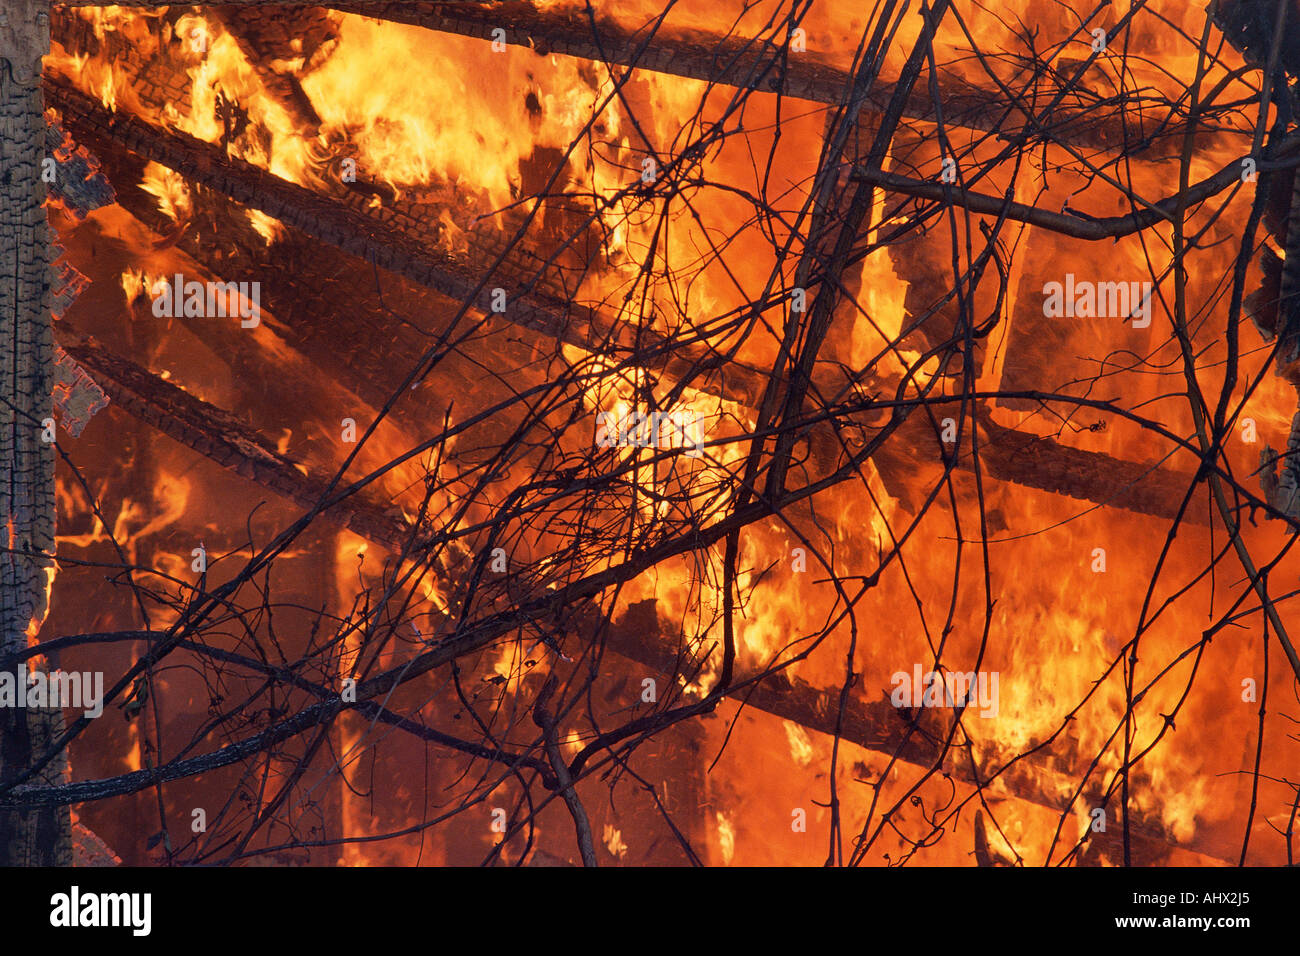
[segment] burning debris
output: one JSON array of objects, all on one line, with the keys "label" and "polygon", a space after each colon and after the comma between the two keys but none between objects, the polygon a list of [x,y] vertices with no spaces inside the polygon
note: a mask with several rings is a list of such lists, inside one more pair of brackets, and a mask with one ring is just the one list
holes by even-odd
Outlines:
[{"label": "burning debris", "polygon": [[[690,863],[1155,864],[1290,860],[1296,795],[1288,708],[1300,668],[1288,627],[1290,543],[1300,524],[1300,414],[1278,452],[1300,383],[1300,183],[1294,50],[1300,12],[1290,0],[1224,0],[1209,13],[1166,2],[1088,18],[1033,0],[1007,14],[966,4],[694,3],[602,11],[562,2],[92,7],[21,0],[0,24],[5,195],[0,248],[14,250],[0,294],[8,351],[0,460],[8,545],[0,564],[0,693],[32,654],[101,678],[85,719],[114,703],[124,720],[63,722],[61,693],[0,714],[0,838],[13,862],[68,862],[72,805],[127,863]],[[1244,314],[1271,344],[1262,350],[1240,333]]]}]

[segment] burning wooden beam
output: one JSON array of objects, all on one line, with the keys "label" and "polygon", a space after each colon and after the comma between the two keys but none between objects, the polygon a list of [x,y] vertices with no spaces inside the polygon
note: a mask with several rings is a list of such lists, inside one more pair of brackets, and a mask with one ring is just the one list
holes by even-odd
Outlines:
[{"label": "burning wooden beam", "polygon": [[170,437],[236,473],[309,510],[321,509],[322,517],[399,555],[413,543],[414,530],[400,513],[373,496],[362,492],[340,499],[340,488],[330,492],[325,482],[306,473],[305,467],[276,451],[272,445],[235,416],[197,398],[130,361],[112,353],[90,341],[74,341],[70,334],[64,350],[90,375],[118,407]]},{"label": "burning wooden beam", "polygon": [[[836,107],[844,103],[851,85],[851,74],[808,53],[789,49],[781,26],[766,39],[665,29],[652,34],[648,29],[632,30],[604,17],[593,21],[582,11],[538,8],[527,2],[507,2],[488,5],[462,2],[407,2],[363,0],[328,4],[334,10],[420,26],[431,30],[531,48],[541,55],[556,53],[595,62],[653,71],[703,81],[711,84],[775,94]],[[1007,96],[974,86],[950,71],[939,69],[940,103],[936,103],[925,84],[907,97],[904,116],[929,123],[937,122],[940,107],[945,125],[1000,133],[1004,138],[1041,132],[1057,141],[1097,147],[1120,148],[1143,139],[1143,132],[1117,118],[1096,116],[1087,109],[1062,104],[1041,128],[1027,117],[1031,110]],[[865,111],[883,112],[894,94],[894,84],[875,84],[868,95]],[[1045,101],[1042,89],[1025,98]],[[1172,126],[1161,135],[1178,132]]]},{"label": "burning wooden beam", "polygon": [[[428,288],[366,265],[353,256],[288,227],[270,244],[251,226],[243,208],[208,189],[193,196],[194,216],[209,224],[205,230],[182,228],[158,208],[157,197],[139,186],[146,162],[128,151],[110,148],[104,151],[104,170],[122,187],[116,195],[122,207],[156,234],[157,244],[175,236],[175,248],[193,261],[176,263],[178,271],[223,275],[238,261],[239,275],[260,282],[262,312],[267,326],[319,381],[333,383],[348,393],[331,407],[357,410],[356,418],[362,420],[361,402],[376,410],[390,403],[400,382],[432,345],[438,324],[435,318],[455,311],[456,304]],[[483,396],[492,386],[482,380],[473,347],[444,357],[433,377],[389,407],[392,422],[418,435],[462,395]],[[262,368],[257,378],[283,379],[281,366],[269,366],[245,330],[230,332],[218,324],[200,324],[190,327],[214,351],[241,367],[252,361]],[[492,323],[488,331],[499,359],[521,369],[537,359],[531,341],[511,335],[507,323]],[[128,347],[106,340],[105,346],[128,355]],[[221,243],[208,240],[213,231],[221,236]],[[493,433],[493,423],[483,422],[487,434]],[[300,387],[312,389],[304,378]],[[101,273],[100,281],[113,282]]]},{"label": "burning wooden beam", "polygon": [[[281,7],[266,9],[260,5],[220,6],[212,8],[222,24],[239,45],[268,91],[274,95],[300,126],[315,136],[322,120],[293,72],[280,72],[269,65],[277,60],[288,61],[300,56],[305,62],[324,43],[335,37],[327,13],[319,8],[305,7],[288,9]],[[295,38],[300,42],[296,51],[290,42]]]},{"label": "burning wooden beam", "polygon": [[[1078,500],[1166,519],[1178,518],[1183,499],[1197,481],[1194,473],[1118,458],[1105,453],[1075,448],[1053,438],[999,425],[984,408],[976,406],[975,418],[979,431],[979,457],[984,476]],[[873,460],[889,492],[907,503],[914,490],[915,475],[921,468],[943,464],[955,456],[954,467],[963,472],[974,472],[974,462],[969,440],[963,437],[959,450],[941,441],[941,432],[924,413],[913,413],[888,443],[876,451]],[[1206,506],[1194,501],[1181,517],[1189,523],[1207,525],[1212,521]],[[951,411],[939,415],[957,415],[955,403]]]},{"label": "burning wooden beam", "polygon": [[[866,749],[924,768],[942,766],[943,771],[969,784],[989,787],[986,768],[975,768],[970,757],[956,745],[943,754],[944,728],[919,720],[913,724],[887,700],[869,701],[848,695],[841,719],[839,690],[822,690],[782,671],[748,685],[751,676],[738,672],[733,683],[739,686],[727,695],[739,702],[822,734],[835,735]],[[695,680],[668,625],[659,618],[654,599],[632,605],[620,620],[606,628],[609,649],[674,680],[680,674]],[[1099,793],[1081,794],[1071,808],[1061,794],[1074,792],[1074,786],[1035,752],[1009,767],[998,778],[1011,795],[1059,813],[1085,806],[1089,809],[1103,805]],[[1140,865],[1157,865],[1175,848],[1206,855],[1204,847],[1180,842],[1158,822],[1133,812],[1129,822],[1133,863]],[[1118,821],[1104,833],[1089,833],[1088,844],[1102,849],[1113,859],[1123,860]],[[1232,854],[1227,847],[1215,849],[1226,857]],[[1119,810],[1110,805],[1112,818]],[[1002,792],[999,783],[991,792]]]},{"label": "burning wooden beam", "polygon": [[[403,277],[486,312],[491,310],[491,288],[472,269],[389,226],[333,200],[227,155],[218,147],[176,131],[164,132],[134,117],[107,111],[98,102],[60,82],[46,78],[48,96],[78,135],[116,142],[238,202],[257,208],[297,229]],[[768,380],[763,373],[680,346],[524,284],[513,284],[506,291],[510,305],[500,317],[551,338],[621,359],[646,357],[650,370],[689,380],[699,388],[750,408],[758,405]],[[984,460],[990,476],[1095,502],[1169,518],[1176,516],[1182,496],[1168,491],[1189,486],[1192,477],[1079,451],[1051,440],[1003,429],[986,446]],[[814,428],[809,436],[819,465],[829,473],[841,455],[839,439],[827,428]],[[1031,447],[1035,455],[1031,463],[1017,457]],[[963,458],[958,467],[971,469],[969,458]]]},{"label": "burning wooden beam", "polygon": [[[258,209],[307,234],[486,313],[496,312],[515,324],[593,352],[620,358],[637,357],[638,363],[683,378],[695,378],[701,369],[722,366],[724,357],[667,341],[650,330],[639,330],[613,320],[592,309],[562,299],[504,274],[490,280],[452,257],[432,249],[397,228],[245,162],[227,156],[221,148],[180,132],[164,132],[137,118],[109,111],[81,92],[47,76],[46,93],[61,112],[65,123],[80,133],[119,144],[243,204]],[[726,396],[747,405],[756,402],[767,382],[758,372],[732,365],[726,369]],[[495,306],[497,288],[504,290],[505,312]]]},{"label": "burning wooden beam", "polygon": [[[999,479],[1069,497],[1163,518],[1176,518],[1180,504],[1198,479],[1194,474],[1116,458],[1107,454],[1074,448],[1052,439],[1000,426],[984,413],[979,418],[984,440],[980,448],[981,459],[989,474]],[[1209,526],[1211,520],[1207,503],[1194,501],[1187,509],[1184,518],[1193,523]]]}]

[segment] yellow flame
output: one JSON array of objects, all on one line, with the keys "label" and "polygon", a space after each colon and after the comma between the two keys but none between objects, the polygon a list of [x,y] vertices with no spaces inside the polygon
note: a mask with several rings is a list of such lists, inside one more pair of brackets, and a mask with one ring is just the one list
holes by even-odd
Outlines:
[{"label": "yellow flame", "polygon": [[146,166],[141,182],[141,189],[156,198],[159,210],[173,221],[188,217],[192,209],[192,197],[187,181],[179,174],[169,168],[155,162],[151,162]]}]

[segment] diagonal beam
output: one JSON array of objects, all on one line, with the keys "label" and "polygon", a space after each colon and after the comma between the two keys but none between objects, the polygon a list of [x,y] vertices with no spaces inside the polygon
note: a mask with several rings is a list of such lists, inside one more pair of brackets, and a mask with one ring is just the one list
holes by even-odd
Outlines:
[{"label": "diagonal beam", "polygon": [[729,362],[713,386],[697,383],[702,371],[723,366],[722,356],[676,342],[538,288],[535,283],[502,274],[484,282],[480,270],[428,246],[394,226],[226,154],[222,148],[178,131],[163,131],[129,114],[110,112],[97,101],[57,79],[46,77],[45,86],[50,102],[61,111],[64,122],[81,136],[117,143],[140,156],[159,163],[246,206],[254,207],[313,237],[485,313],[492,311],[494,286],[505,288],[507,304],[503,319],[546,336],[620,361],[636,357],[637,364],[681,379],[743,405],[756,405],[767,385],[764,373]]},{"label": "diagonal beam", "polygon": [[188,393],[146,369],[88,340],[77,340],[62,322],[59,329],[65,350],[80,365],[119,408],[212,461],[310,511],[321,508],[322,517],[399,555],[413,542],[414,530],[405,519],[379,498],[364,491],[339,500],[339,488],[330,493],[325,482],[310,475],[298,463],[275,450],[261,435],[235,416]]},{"label": "diagonal beam", "polygon": [[[225,154],[222,148],[176,131],[162,131],[135,117],[106,110],[99,102],[57,80],[46,77],[47,96],[76,134],[122,145],[236,201],[261,210],[292,227],[419,284],[484,311],[491,309],[491,292],[474,269],[337,200],[323,196]],[[696,387],[752,409],[761,399],[768,377],[762,372],[673,343],[589,309],[503,277],[510,305],[500,317],[542,335],[621,360],[632,359],[656,372],[691,382]],[[1166,518],[1174,517],[1193,476],[1076,450],[1049,439],[1003,428],[986,444],[981,458],[992,477],[1080,499]],[[828,427],[814,427],[809,434],[814,458],[825,474],[834,470],[841,454],[839,440]],[[957,463],[965,471],[974,467],[968,456]],[[930,461],[940,461],[938,443]]]}]

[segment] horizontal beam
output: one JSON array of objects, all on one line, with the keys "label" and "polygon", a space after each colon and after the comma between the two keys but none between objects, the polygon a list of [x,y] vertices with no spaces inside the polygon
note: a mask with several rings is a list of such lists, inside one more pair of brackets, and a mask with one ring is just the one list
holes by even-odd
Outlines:
[{"label": "horizontal beam", "polygon": [[[1070,447],[1053,439],[997,425],[987,414],[979,415],[983,436],[979,451],[981,460],[989,475],[998,479],[1068,497],[1167,519],[1178,517],[1180,507],[1189,490],[1198,480],[1194,474],[1116,458],[1108,454]],[[1211,519],[1204,503],[1195,499],[1181,516],[1190,524],[1209,525]],[[963,459],[969,465],[969,455]]]}]

